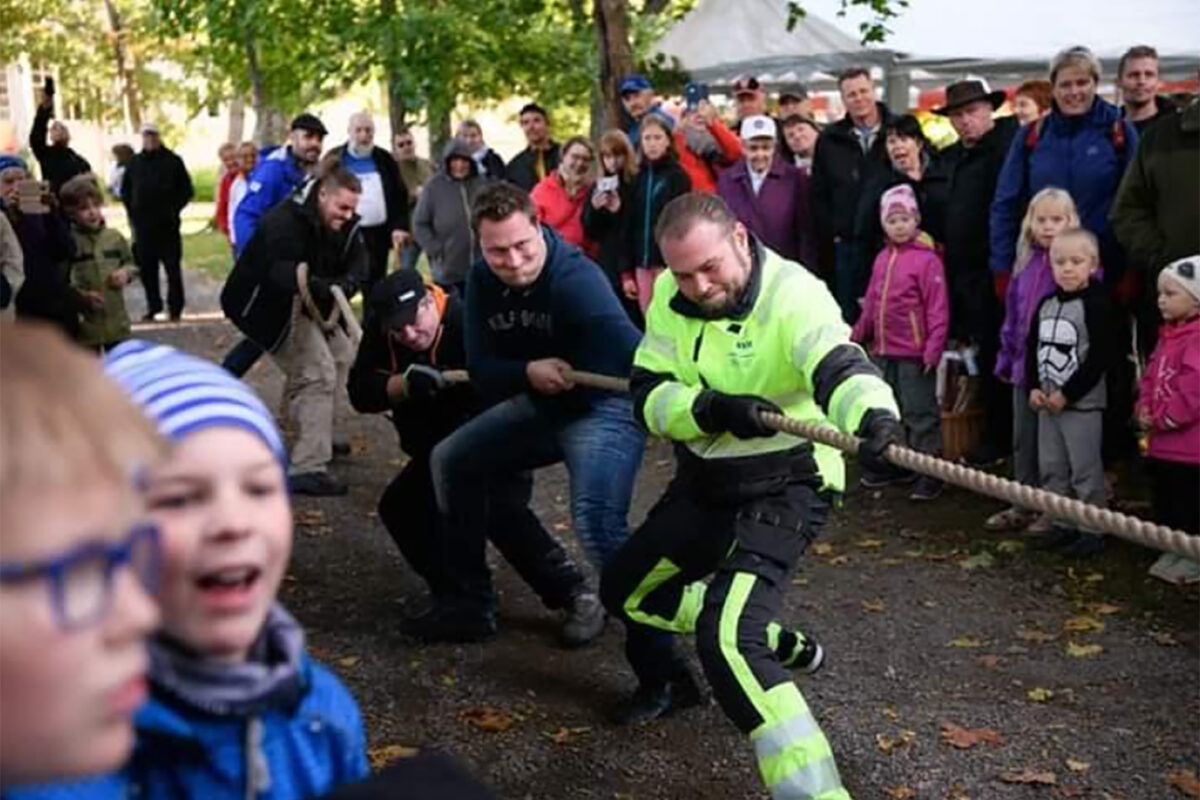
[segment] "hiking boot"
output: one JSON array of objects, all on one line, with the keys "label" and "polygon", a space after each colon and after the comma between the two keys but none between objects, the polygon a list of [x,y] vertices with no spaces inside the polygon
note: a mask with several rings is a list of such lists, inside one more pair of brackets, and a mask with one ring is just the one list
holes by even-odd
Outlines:
[{"label": "hiking boot", "polygon": [[789,657],[780,659],[782,666],[807,674],[815,674],[823,665],[825,654],[820,644],[812,636],[805,636],[797,641],[799,645]]},{"label": "hiking boot", "polygon": [[580,647],[590,643],[603,632],[606,621],[606,614],[597,594],[590,591],[583,591],[573,596],[569,602],[561,632],[562,642],[565,647],[571,648]]},{"label": "hiking boot", "polygon": [[1105,549],[1105,541],[1102,535],[1080,532],[1074,541],[1062,547],[1061,551],[1064,556],[1075,558],[1089,558],[1097,555]]},{"label": "hiking boot", "polygon": [[619,725],[640,724],[671,715],[676,712],[700,704],[704,698],[703,692],[690,674],[685,674],[667,683],[653,686],[640,685],[633,695],[617,710],[614,720]]},{"label": "hiking boot", "polygon": [[920,502],[927,502],[937,499],[942,493],[944,486],[942,481],[929,476],[921,476],[916,482],[912,491],[909,496],[909,500]]},{"label": "hiking boot", "polygon": [[346,484],[340,482],[331,477],[327,472],[310,472],[289,476],[289,484],[293,494],[318,497],[325,496],[339,496],[346,495],[348,491]]},{"label": "hiking boot", "polygon": [[898,467],[894,467],[886,472],[878,472],[864,471],[860,478],[860,484],[865,488],[878,488],[915,482],[918,476],[914,473]]},{"label": "hiking boot", "polygon": [[489,613],[468,611],[455,606],[436,604],[427,611],[417,616],[404,619],[401,623],[400,628],[402,633],[427,643],[473,643],[487,640],[496,634],[497,627],[494,615]]},{"label": "hiking boot", "polygon": [[994,514],[987,518],[984,524],[985,530],[996,532],[1018,531],[1026,528],[1034,518],[1034,514],[1027,510],[1012,506]]},{"label": "hiking boot", "polygon": [[1066,548],[1080,538],[1080,534],[1078,530],[1057,525],[1053,525],[1049,531],[1036,537],[1031,545],[1033,550],[1058,550]]}]

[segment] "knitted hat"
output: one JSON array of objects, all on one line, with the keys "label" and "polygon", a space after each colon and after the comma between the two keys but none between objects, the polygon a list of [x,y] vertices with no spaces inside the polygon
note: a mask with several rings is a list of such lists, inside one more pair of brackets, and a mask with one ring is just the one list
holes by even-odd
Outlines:
[{"label": "knitted hat", "polygon": [[900,184],[889,189],[882,195],[880,203],[880,220],[884,222],[891,213],[906,213],[919,220],[920,212],[916,196],[911,186],[904,184]]},{"label": "knitted hat", "polygon": [[287,458],[282,438],[266,406],[250,387],[219,366],[170,347],[141,340],[129,340],[110,350],[104,360],[105,372],[118,383],[156,424],[163,436],[172,441],[180,441],[189,434],[212,427],[229,426],[239,427],[259,437],[280,462],[286,465]]},{"label": "knitted hat", "polygon": [[22,169],[27,170],[26,162],[18,156],[9,154],[4,154],[0,156],[0,171],[14,167],[18,167]]},{"label": "knitted hat", "polygon": [[1160,286],[1165,278],[1174,281],[1196,300],[1200,303],[1200,255],[1194,255],[1176,260],[1163,268],[1159,275],[1158,282]]}]

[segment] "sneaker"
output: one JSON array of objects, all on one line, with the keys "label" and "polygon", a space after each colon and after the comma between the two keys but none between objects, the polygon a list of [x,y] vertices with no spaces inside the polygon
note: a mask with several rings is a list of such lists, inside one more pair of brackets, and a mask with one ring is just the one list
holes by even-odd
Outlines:
[{"label": "sneaker", "polygon": [[494,636],[498,632],[494,615],[485,612],[481,613],[470,612],[453,606],[441,604],[434,606],[418,616],[406,618],[401,622],[400,629],[402,633],[427,643],[472,643],[484,641]]},{"label": "sneaker", "polygon": [[597,594],[589,590],[576,594],[569,602],[561,632],[563,646],[570,648],[581,647],[593,641],[603,632],[606,622],[606,614]]},{"label": "sneaker", "polygon": [[812,636],[805,636],[799,641],[800,645],[790,657],[781,659],[781,664],[785,667],[807,674],[815,674],[823,665],[825,654],[820,644]]},{"label": "sneaker", "polygon": [[323,471],[297,474],[289,477],[289,483],[293,494],[318,497],[323,496],[339,496],[346,495],[348,491],[346,484],[340,482],[331,477],[328,473]]},{"label": "sneaker", "polygon": [[1032,512],[1013,506],[991,515],[984,523],[985,530],[996,532],[1011,531],[1018,531],[1026,528],[1034,517]]},{"label": "sneaker", "polygon": [[1025,528],[1025,532],[1031,534],[1039,535],[1048,533],[1054,528],[1054,520],[1048,514],[1038,514]]},{"label": "sneaker", "polygon": [[648,722],[700,704],[704,698],[703,692],[689,673],[665,684],[652,686],[640,685],[633,695],[617,710],[614,720],[618,725],[628,725]]},{"label": "sneaker", "polygon": [[1200,582],[1200,564],[1191,560],[1173,553],[1163,553],[1148,571],[1150,575],[1164,581],[1177,585],[1184,585]]},{"label": "sneaker", "polygon": [[865,488],[879,488],[910,483],[917,480],[918,476],[914,473],[896,466],[890,471],[883,473],[864,471],[860,479],[860,484]]},{"label": "sneaker", "polygon": [[1105,549],[1105,540],[1102,535],[1080,532],[1074,541],[1060,548],[1063,555],[1074,558],[1089,558],[1099,554]]},{"label": "sneaker", "polygon": [[140,318],[140,322],[145,323],[151,323],[156,321],[156,316],[157,312],[147,311]]},{"label": "sneaker", "polygon": [[921,476],[917,480],[913,489],[909,496],[910,501],[925,502],[937,499],[942,493],[944,486],[942,481],[929,476]]},{"label": "sneaker", "polygon": [[1082,536],[1078,530],[1057,525],[1053,525],[1050,530],[1036,537],[1031,545],[1034,550],[1061,550],[1071,545]]}]

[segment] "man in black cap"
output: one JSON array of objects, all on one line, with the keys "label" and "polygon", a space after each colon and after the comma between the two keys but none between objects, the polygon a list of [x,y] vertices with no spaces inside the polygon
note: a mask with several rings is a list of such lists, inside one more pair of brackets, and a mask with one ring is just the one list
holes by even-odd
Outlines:
[{"label": "man in black cap", "polygon": [[528,103],[520,110],[519,121],[527,142],[527,147],[513,158],[506,167],[506,179],[528,191],[532,191],[535,185],[547,175],[552,174],[559,164],[560,154],[560,145],[551,138],[547,111],[536,103]]},{"label": "man in black cap", "polygon": [[[234,217],[235,241],[235,255],[240,256],[251,240],[263,215],[288,197],[313,174],[320,156],[327,130],[316,116],[306,111],[293,119],[287,144],[274,150],[260,159],[248,177],[246,194],[238,205]],[[250,369],[262,354],[261,349],[249,339],[243,339],[231,349],[221,365],[239,378]],[[339,454],[348,450],[345,446],[334,445]]]},{"label": "man in black cap", "polygon": [[794,115],[799,115],[811,118],[813,115],[812,102],[808,95],[807,90],[802,84],[794,84],[781,90],[778,96],[779,114],[780,119],[786,119]]},{"label": "man in black cap", "polygon": [[[361,413],[389,412],[409,461],[384,492],[378,504],[379,518],[412,568],[428,583],[435,605],[446,593],[446,564],[460,561],[464,554],[443,552],[438,531],[439,519],[430,470],[430,455],[435,445],[485,408],[484,403],[469,382],[447,382],[441,371],[466,369],[466,356],[463,332],[463,302],[457,295],[426,284],[415,270],[404,269],[391,273],[374,287],[367,305],[363,339],[348,377],[350,404]],[[544,530],[528,508],[533,474],[523,471],[493,477],[488,490],[488,537],[549,608],[569,609],[561,634],[567,645],[583,645],[602,632],[604,619],[599,607],[573,602],[577,596],[590,592],[582,573],[553,537]],[[409,620],[405,628],[422,638],[440,640],[476,640],[493,634],[494,623],[426,614]]]},{"label": "man in black cap", "polygon": [[946,105],[933,113],[948,117],[960,139],[943,152],[934,169],[946,171],[950,187],[945,216],[944,266],[949,290],[951,337],[978,346],[978,364],[982,381],[981,392],[987,423],[983,447],[967,457],[979,463],[990,463],[1011,447],[1012,393],[994,377],[993,370],[999,346],[999,333],[1004,311],[996,298],[990,268],[990,209],[999,173],[1018,125],[1014,116],[994,118],[994,111],[1005,101],[1004,91],[989,91],[980,80],[965,80],[946,87]]}]

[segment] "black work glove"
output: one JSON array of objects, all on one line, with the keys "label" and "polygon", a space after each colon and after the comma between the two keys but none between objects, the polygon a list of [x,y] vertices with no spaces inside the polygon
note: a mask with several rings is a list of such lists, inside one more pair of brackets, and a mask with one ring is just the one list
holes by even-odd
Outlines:
[{"label": "black work glove", "polygon": [[319,277],[310,276],[308,280],[308,287],[309,293],[315,303],[321,308],[328,308],[332,305],[333,301],[331,290],[332,282]]},{"label": "black work glove", "polygon": [[441,372],[434,367],[418,364],[412,364],[405,369],[402,375],[403,392],[406,398],[421,400],[429,400],[436,396],[446,385],[446,381]]},{"label": "black work glove", "polygon": [[739,439],[773,436],[777,431],[765,426],[761,417],[762,412],[782,413],[781,409],[771,401],[752,395],[731,395],[704,389],[693,403],[692,413],[699,427],[707,433],[729,432]]},{"label": "black work glove", "polygon": [[865,471],[877,474],[887,474],[898,469],[885,458],[884,454],[890,444],[903,445],[905,440],[903,428],[900,421],[892,412],[881,409],[871,409],[863,418],[856,435],[862,440],[858,450],[858,458]]}]

